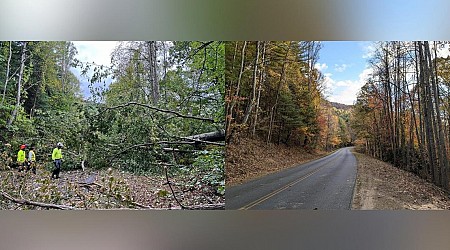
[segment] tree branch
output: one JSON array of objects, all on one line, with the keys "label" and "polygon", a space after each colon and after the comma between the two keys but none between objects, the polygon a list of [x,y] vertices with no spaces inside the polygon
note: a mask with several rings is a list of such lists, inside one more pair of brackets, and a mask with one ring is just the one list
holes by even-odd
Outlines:
[{"label": "tree branch", "polygon": [[225,209],[225,204],[223,203],[219,203],[215,204],[213,204],[197,205],[188,207],[185,209],[194,210],[221,210]]},{"label": "tree branch", "polygon": [[193,137],[181,137],[179,138],[184,139],[200,143],[215,145],[220,146],[225,146],[225,143],[212,142],[208,141],[201,140],[192,138]]},{"label": "tree branch", "polygon": [[145,104],[134,102],[129,102],[127,103],[112,107],[106,107],[105,110],[111,110],[125,107],[133,105],[139,106],[151,109],[159,112],[168,113],[172,114],[178,117],[192,119],[206,121],[214,123],[215,122],[214,119],[208,118],[198,117],[196,116],[184,115],[180,113],[175,111],[162,109]]},{"label": "tree branch", "polygon": [[6,193],[2,191],[0,191],[0,195],[7,199],[8,200],[12,201],[12,202],[24,205],[29,205],[47,208],[50,208],[64,210],[75,210],[76,208],[68,206],[62,205],[53,204],[37,202],[24,199],[18,199],[13,197]]},{"label": "tree branch", "polygon": [[134,148],[140,147],[144,147],[153,146],[157,144],[188,144],[190,145],[195,143],[189,142],[178,142],[162,141],[158,141],[160,142],[147,143],[137,144],[130,146],[115,154],[111,156],[107,157],[108,158],[113,158],[130,150]]},{"label": "tree branch", "polygon": [[188,207],[186,207],[182,204],[181,203],[177,198],[173,189],[170,181],[168,175],[167,168],[168,167],[164,166],[166,181],[167,179],[167,184],[168,184],[173,196],[175,200],[180,206],[182,209],[186,209]]},{"label": "tree branch", "polygon": [[225,143],[210,142],[208,141],[199,140],[185,137],[181,137],[181,138],[189,140],[196,142],[207,144],[215,145],[220,146],[225,146]]},{"label": "tree branch", "polygon": [[144,205],[136,202],[132,202],[131,204],[137,207],[145,209],[154,210],[180,210],[184,209],[189,210],[220,210],[225,208],[225,204],[223,203],[213,204],[197,205],[183,208],[181,207],[161,208],[156,208]]},{"label": "tree branch", "polygon": [[215,41],[209,41],[202,44],[202,45],[195,49],[195,51],[186,58],[185,61],[189,60],[194,56],[200,51],[208,46],[214,42]]}]

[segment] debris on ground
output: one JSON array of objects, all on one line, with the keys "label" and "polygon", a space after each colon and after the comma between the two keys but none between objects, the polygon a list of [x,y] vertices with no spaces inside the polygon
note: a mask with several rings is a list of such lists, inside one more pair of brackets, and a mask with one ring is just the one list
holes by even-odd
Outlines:
[{"label": "debris on ground", "polygon": [[[116,169],[91,170],[87,171],[78,170],[61,172],[59,179],[50,179],[51,173],[43,168],[39,168],[36,175],[29,173],[18,173],[16,169],[11,169],[0,171],[0,190],[9,196],[21,200],[55,204],[72,207],[78,209],[140,209],[144,208],[153,209],[173,209],[183,207],[195,207],[200,210],[203,205],[207,208],[219,204],[224,204],[224,196],[217,194],[215,188],[200,183],[188,184],[197,177],[191,176],[170,176],[170,185],[164,175],[136,175],[129,172]],[[46,209],[43,207],[17,204],[0,196],[0,209]],[[171,187],[176,196],[178,203],[173,196]]]}]

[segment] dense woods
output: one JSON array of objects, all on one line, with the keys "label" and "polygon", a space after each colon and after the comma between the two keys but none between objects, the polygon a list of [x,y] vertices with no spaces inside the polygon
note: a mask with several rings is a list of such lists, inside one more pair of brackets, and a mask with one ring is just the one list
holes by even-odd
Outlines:
[{"label": "dense woods", "polygon": [[330,149],[345,145],[350,145],[353,139],[349,125],[350,109],[343,109],[327,101],[324,95],[323,75],[315,66],[319,57],[319,53],[322,46],[320,42],[272,41],[243,41],[239,42],[229,42],[226,46],[226,73],[227,85],[226,104],[227,126],[227,144],[239,143],[239,138],[253,138],[265,143],[285,144],[310,149]]},{"label": "dense woods", "polygon": [[329,102],[326,97],[325,77],[317,68],[322,43],[314,41],[236,41],[226,43],[226,95],[225,99],[226,115],[226,141],[227,145],[226,166],[227,183],[231,186],[319,157],[340,147],[353,145],[354,136],[350,123],[352,107],[336,103]]},{"label": "dense woods", "polygon": [[[113,176],[112,172],[163,178],[165,186],[155,194],[158,198],[170,199],[174,201],[170,206],[185,208],[192,207],[223,207],[224,184],[224,152],[225,114],[224,103],[225,87],[224,70],[225,44],[221,42],[167,42],[151,41],[119,43],[111,55],[111,67],[76,60],[77,51],[72,42],[0,42],[0,80],[1,86],[0,121],[1,185],[0,208],[10,208],[18,199],[37,202],[46,202],[82,209],[136,207],[139,194],[131,192],[131,184],[121,177]],[[75,171],[97,175],[102,181],[97,188],[100,193],[93,195],[75,184],[66,178],[62,192],[61,186],[48,181],[52,164],[50,155],[57,142],[63,142],[63,171]],[[9,169],[14,166],[20,144],[34,145],[37,149],[38,175],[15,180],[17,174]],[[79,81],[70,68],[77,68],[90,80],[90,98],[81,94]],[[41,206],[27,204],[22,209],[36,208]],[[143,204],[139,207],[152,208],[155,204]],[[107,79],[114,79],[110,85],[106,84]],[[109,189],[101,191],[109,184]]]},{"label": "dense woods", "polygon": [[370,61],[371,68],[373,73],[361,90],[356,102],[352,119],[352,126],[357,136],[357,144],[359,149],[382,160],[389,162],[398,167],[414,173],[448,190],[449,146],[449,113],[449,67],[448,46],[446,42],[415,41],[417,42],[376,42],[376,49]]}]

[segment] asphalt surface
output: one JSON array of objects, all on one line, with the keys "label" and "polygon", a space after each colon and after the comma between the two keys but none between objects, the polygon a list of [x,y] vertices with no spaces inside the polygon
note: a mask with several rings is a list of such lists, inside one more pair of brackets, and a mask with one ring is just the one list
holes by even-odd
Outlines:
[{"label": "asphalt surface", "polygon": [[340,149],[333,153],[325,157],[294,167],[275,173],[263,177],[234,187],[227,187],[225,199],[226,201],[226,209],[265,209],[269,210],[274,209],[291,209],[336,210],[350,209],[356,177],[356,159],[350,151],[351,147]]}]

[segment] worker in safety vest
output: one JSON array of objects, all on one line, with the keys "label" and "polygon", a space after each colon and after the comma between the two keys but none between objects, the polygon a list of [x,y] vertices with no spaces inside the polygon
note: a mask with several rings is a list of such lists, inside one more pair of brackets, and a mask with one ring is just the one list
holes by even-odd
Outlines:
[{"label": "worker in safety vest", "polygon": [[26,155],[24,149],[25,151],[26,145],[25,146],[24,144],[20,146],[20,150],[18,152],[17,157],[18,171],[21,172],[24,168],[25,163],[26,159]]},{"label": "worker in safety vest", "polygon": [[33,174],[36,174],[36,168],[35,163],[36,159],[35,152],[34,153],[35,148],[33,145],[30,149],[30,150],[28,154],[28,166],[27,170],[32,169]]},{"label": "worker in safety vest", "polygon": [[51,178],[59,178],[60,168],[61,170],[62,158],[62,154],[61,149],[63,146],[64,145],[60,142],[58,142],[57,145],[57,147],[53,149],[52,156],[52,160],[54,161],[55,167],[53,170]]}]

